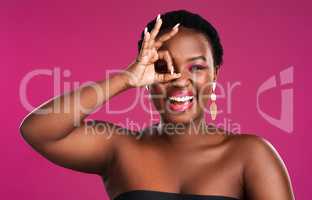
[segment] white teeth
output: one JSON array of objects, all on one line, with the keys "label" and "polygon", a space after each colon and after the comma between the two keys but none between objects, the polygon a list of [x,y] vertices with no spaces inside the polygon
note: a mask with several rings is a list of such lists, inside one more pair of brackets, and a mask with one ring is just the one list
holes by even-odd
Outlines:
[{"label": "white teeth", "polygon": [[190,100],[193,99],[193,96],[187,96],[177,97],[171,96],[173,97],[169,97],[169,100],[180,102],[185,102]]}]

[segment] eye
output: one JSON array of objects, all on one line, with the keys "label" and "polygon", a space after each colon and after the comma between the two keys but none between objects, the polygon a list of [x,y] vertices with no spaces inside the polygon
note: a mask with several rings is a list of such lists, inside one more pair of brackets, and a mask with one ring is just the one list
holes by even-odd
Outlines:
[{"label": "eye", "polygon": [[191,71],[202,70],[208,68],[206,66],[198,64],[194,64],[190,66],[189,69]]},{"label": "eye", "polygon": [[155,67],[155,72],[163,74],[161,73],[168,73],[168,71],[167,62],[165,60],[161,59],[160,59],[156,61],[154,65]]}]

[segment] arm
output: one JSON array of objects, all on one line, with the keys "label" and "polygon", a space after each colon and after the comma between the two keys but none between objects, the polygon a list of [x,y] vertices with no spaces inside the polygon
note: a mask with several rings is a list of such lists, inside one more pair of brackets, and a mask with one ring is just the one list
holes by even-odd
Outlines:
[{"label": "arm", "polygon": [[[83,87],[64,95],[51,99],[37,108],[25,117],[20,126],[20,131],[24,139],[37,151],[48,159],[57,164],[62,166],[84,172],[100,174],[107,165],[112,160],[115,146],[115,141],[117,136],[116,131],[122,129],[110,123],[97,121],[88,125],[84,123],[84,118],[102,104],[113,96],[129,88],[127,81],[123,74],[116,74],[106,80],[98,82],[94,84]],[[48,114],[37,114],[42,109],[52,109]],[[97,127],[103,126],[112,132],[102,132]],[[56,105],[58,102],[61,109],[58,112]],[[82,112],[82,107],[89,110],[88,112]],[[98,89],[98,92],[94,89],[95,85]]]},{"label": "arm", "polygon": [[[130,132],[109,122],[97,121],[91,125],[85,125],[84,120],[87,116],[112,97],[129,88],[140,87],[157,82],[166,82],[178,78],[182,74],[159,74],[155,72],[154,63],[159,59],[165,59],[168,64],[168,69],[173,71],[172,63],[167,52],[156,51],[165,41],[174,36],[178,30],[177,26],[171,31],[162,35],[157,41],[155,40],[160,28],[162,22],[159,18],[150,34],[146,28],[144,39],[140,53],[132,64],[123,72],[114,75],[106,80],[97,82],[97,83],[83,87],[71,92],[52,99],[41,105],[25,117],[20,126],[20,131],[24,139],[37,151],[51,161],[61,166],[80,171],[104,175],[117,152],[121,142],[122,138],[129,138],[120,136],[120,134],[126,134]],[[43,109],[49,109],[52,111],[47,114],[37,114]],[[61,109],[57,110],[58,106],[53,106],[58,104]]]},{"label": "arm", "polygon": [[246,163],[245,161],[244,177],[246,194],[249,199],[258,200],[294,200],[294,195],[292,189],[290,178],[288,174],[287,169],[282,159],[271,143],[264,139],[257,136],[251,136],[248,140],[248,153]]}]

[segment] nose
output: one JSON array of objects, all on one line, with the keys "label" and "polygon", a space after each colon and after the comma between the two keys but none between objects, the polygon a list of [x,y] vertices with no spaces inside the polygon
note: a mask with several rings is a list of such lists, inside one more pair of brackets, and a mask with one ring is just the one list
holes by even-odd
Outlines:
[{"label": "nose", "polygon": [[188,87],[189,85],[192,81],[192,74],[186,69],[184,69],[180,67],[175,67],[175,73],[181,73],[181,76],[179,78],[172,80],[172,85],[178,87]]}]

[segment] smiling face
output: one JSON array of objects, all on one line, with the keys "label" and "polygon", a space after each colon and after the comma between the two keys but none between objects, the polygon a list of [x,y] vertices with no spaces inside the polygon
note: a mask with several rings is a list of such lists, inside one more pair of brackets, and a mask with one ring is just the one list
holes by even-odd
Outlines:
[{"label": "smiling face", "polygon": [[[212,90],[212,81],[216,80],[217,72],[213,64],[213,59],[212,50],[208,41],[204,35],[191,29],[183,27],[180,27],[178,33],[172,38],[164,43],[164,45],[158,50],[168,50],[171,56],[176,73],[181,73],[182,77],[166,83],[155,83],[150,87],[150,91],[155,106],[164,121],[174,123],[187,123],[205,116],[204,115],[204,111]],[[189,101],[185,101],[186,100],[192,97]],[[184,99],[180,97],[184,95]],[[183,101],[185,102],[177,102],[179,101]]]}]

